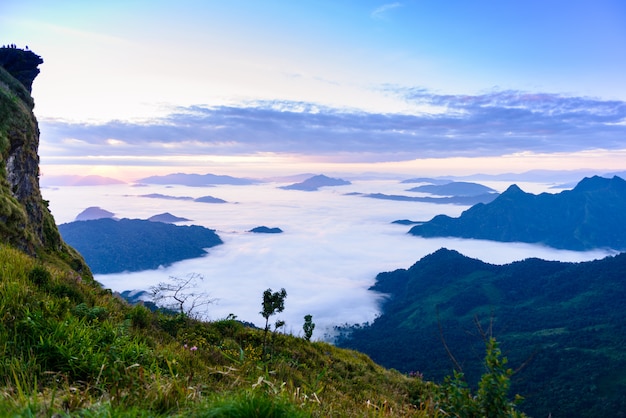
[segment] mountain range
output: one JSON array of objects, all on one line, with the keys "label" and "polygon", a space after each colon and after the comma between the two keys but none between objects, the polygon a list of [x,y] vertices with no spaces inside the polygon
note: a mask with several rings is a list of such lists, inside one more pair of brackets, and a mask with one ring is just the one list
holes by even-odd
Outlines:
[{"label": "mountain range", "polygon": [[471,182],[448,182],[450,183],[438,184],[428,184],[415,187],[407,190],[411,192],[419,192],[428,193],[441,196],[475,196],[496,193],[496,190],[480,184]]},{"label": "mountain range", "polygon": [[199,257],[206,254],[206,249],[223,243],[213,230],[199,226],[178,226],[167,223],[135,219],[120,219],[102,218],[93,220],[71,222],[57,226],[65,242],[66,242],[81,253],[95,274],[103,274],[149,270],[164,266],[186,259]]},{"label": "mountain range", "polygon": [[160,176],[151,176],[137,180],[137,183],[167,185],[183,185],[195,187],[204,187],[223,184],[232,185],[248,185],[258,183],[254,180],[223,175],[217,175],[208,173],[203,175],[197,174],[176,173]]},{"label": "mountain range", "polygon": [[417,178],[404,179],[400,183],[404,184],[419,183],[423,183],[435,185],[443,185],[451,182],[453,181],[448,179],[436,178],[421,177]]},{"label": "mountain range", "polygon": [[280,189],[291,190],[312,191],[316,191],[322,187],[337,186],[348,185],[352,183],[342,179],[328,177],[322,174],[313,176],[301,182],[292,184],[287,186],[281,186]]},{"label": "mountain range", "polygon": [[420,260],[409,268],[379,274],[370,290],[384,295],[381,315],[371,324],[340,328],[337,345],[366,353],[380,364],[406,373],[419,372],[429,379],[441,380],[456,366],[463,371],[470,382],[476,381],[483,370],[479,359],[485,334],[496,336],[509,360],[509,367],[516,371],[512,379],[514,392],[523,394],[525,399],[520,408],[531,416],[578,417],[618,416],[626,411],[626,355],[623,349],[626,333],[623,319],[626,314],[626,253],[591,262],[569,263],[529,259],[504,265],[494,265],[466,257],[456,251],[441,249]]},{"label": "mountain range", "polygon": [[489,193],[477,195],[469,195],[438,197],[422,196],[391,195],[380,193],[371,193],[361,195],[365,197],[384,200],[389,200],[415,202],[443,204],[472,205],[491,202],[497,198],[498,194],[496,193]]},{"label": "mountain range", "polygon": [[524,192],[516,185],[512,185],[489,204],[477,204],[466,210],[457,218],[439,215],[410,229],[409,234],[425,237],[456,237],[511,242],[535,243],[561,249],[578,250],[586,250],[596,248],[626,249],[626,181],[619,177],[607,178],[596,176],[580,180],[574,189],[563,191],[557,194],[543,193],[536,195]]},{"label": "mountain range", "polygon": [[149,194],[139,195],[139,197],[159,199],[172,200],[176,200],[193,201],[203,203],[227,203],[225,200],[211,196],[204,196],[196,198],[191,197],[187,196],[174,196],[166,195],[159,193],[151,193]]}]

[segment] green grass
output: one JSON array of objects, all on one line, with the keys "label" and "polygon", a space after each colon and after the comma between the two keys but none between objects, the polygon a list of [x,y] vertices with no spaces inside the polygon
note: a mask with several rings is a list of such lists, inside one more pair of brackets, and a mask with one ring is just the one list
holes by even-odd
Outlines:
[{"label": "green grass", "polygon": [[262,356],[263,333],[231,319],[209,322],[151,312],[142,306],[130,306],[89,280],[77,280],[75,273],[52,264],[44,264],[8,246],[0,246],[0,345],[4,354],[0,361],[0,409],[10,416],[51,416],[55,414],[90,416],[244,416],[256,410],[263,416],[411,416],[416,410],[409,401],[410,393],[415,390],[416,381],[397,372],[383,369],[361,353],[339,349],[331,345],[280,334],[271,334],[271,359]]},{"label": "green grass", "polygon": [[0,245],[0,348],[4,354],[0,360],[0,416],[62,417],[67,416],[98,417],[329,417],[426,417],[449,416],[442,411],[478,401],[467,392],[455,392],[454,386],[443,387],[381,367],[362,353],[288,335],[271,333],[265,354],[263,330],[247,327],[231,318],[210,322],[201,322],[185,316],[151,312],[143,306],[130,306],[100,287],[92,280],[77,279],[76,272],[55,264],[46,264],[10,247]]}]

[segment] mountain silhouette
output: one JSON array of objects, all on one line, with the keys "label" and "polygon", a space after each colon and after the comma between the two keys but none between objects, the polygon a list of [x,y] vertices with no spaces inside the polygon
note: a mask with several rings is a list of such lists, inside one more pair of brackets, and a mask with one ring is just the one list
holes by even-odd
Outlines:
[{"label": "mountain silhouette", "polygon": [[342,179],[335,178],[331,178],[322,174],[311,177],[303,182],[297,183],[291,185],[280,187],[281,189],[290,190],[317,191],[320,187],[348,185],[352,183]]},{"label": "mountain silhouette", "polygon": [[574,189],[561,192],[557,194],[542,193],[537,195],[524,192],[517,185],[513,185],[489,204],[477,204],[462,213],[460,217],[454,218],[444,215],[438,215],[429,221],[411,228],[409,234],[425,237],[457,237],[498,241],[535,243],[561,249],[578,250],[587,250],[597,248],[610,248],[618,250],[626,250],[626,181],[619,177],[607,178],[595,176],[580,181]]},{"label": "mountain silhouette", "polygon": [[186,259],[200,257],[206,254],[205,249],[223,243],[214,230],[198,226],[178,226],[167,223],[135,219],[127,219],[115,220],[108,217],[95,220],[79,221],[62,224],[58,228],[65,241],[81,253],[94,274],[105,274],[132,271],[150,270]]},{"label": "mountain silhouette", "polygon": [[615,411],[626,411],[626,399],[623,395],[626,385],[622,379],[626,370],[626,357],[622,354],[626,330],[624,326],[626,287],[624,280],[626,269],[626,253],[581,263],[550,261],[532,258],[503,265],[494,265],[464,256],[456,251],[443,248],[421,259],[409,268],[379,274],[370,290],[386,295],[381,299],[382,312],[373,323],[338,329],[337,346],[364,352],[381,365],[404,372],[419,371],[428,379],[441,380],[455,367],[452,356],[470,382],[477,381],[484,368],[480,355],[484,334],[492,333],[501,342],[514,374],[512,391],[525,394],[522,409],[531,416],[578,417],[615,416]]}]

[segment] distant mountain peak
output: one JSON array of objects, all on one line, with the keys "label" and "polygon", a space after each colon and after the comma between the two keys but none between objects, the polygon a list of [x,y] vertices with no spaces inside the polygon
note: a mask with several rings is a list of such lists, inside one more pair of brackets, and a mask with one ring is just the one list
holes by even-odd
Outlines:
[{"label": "distant mountain peak", "polygon": [[422,259],[435,259],[448,258],[452,256],[459,257],[459,258],[464,257],[462,258],[466,257],[456,250],[445,248],[447,247],[442,247],[437,250],[423,257]]},{"label": "distant mountain peak", "polygon": [[320,174],[309,178],[303,182],[281,187],[282,189],[291,190],[316,191],[321,187],[331,186],[335,186],[350,185],[352,182],[337,178],[333,178]]},{"label": "distant mountain peak", "polygon": [[507,188],[503,194],[520,194],[518,193],[526,194],[517,184],[512,184]]},{"label": "distant mountain peak", "polygon": [[84,256],[93,272],[97,274],[105,274],[156,269],[160,266],[166,266],[175,262],[207,255],[206,249],[223,243],[214,230],[195,225],[179,226],[169,223],[125,218],[118,220],[104,218],[79,222],[64,223],[58,227],[64,239]]},{"label": "distant mountain peak", "polygon": [[258,226],[248,231],[248,232],[257,233],[274,234],[283,233],[282,229],[276,227]]},{"label": "distant mountain peak", "polygon": [[412,188],[406,191],[423,192],[443,196],[478,196],[492,193],[496,193],[496,190],[480,184],[471,182],[449,182],[444,184],[432,184],[424,185]]},{"label": "distant mountain peak", "polygon": [[439,237],[443,236],[491,240],[505,242],[521,242],[542,244],[556,248],[574,250],[587,250],[597,248],[609,248],[622,251],[626,249],[626,181],[618,177],[608,178],[596,176],[581,180],[573,190],[567,190],[557,194],[544,193],[537,195],[524,192],[516,185],[512,185],[491,203],[473,206],[456,218],[440,215],[422,224],[414,226],[409,232],[414,235],[429,237]]},{"label": "distant mountain peak", "polygon": [[115,214],[114,213],[96,206],[92,206],[87,208],[77,215],[75,219],[76,221],[80,221],[93,220],[105,218],[113,218]]},{"label": "distant mountain peak", "polygon": [[167,212],[159,214],[155,215],[154,215],[147,219],[149,220],[147,221],[156,222],[170,223],[185,222],[190,221],[190,219],[185,218],[176,216],[168,212]]},{"label": "distant mountain peak", "polygon": [[309,178],[308,180],[315,181],[323,181],[336,180],[323,174],[318,174],[320,175],[315,175]]},{"label": "distant mountain peak", "polygon": [[599,190],[597,189],[609,188],[626,190],[626,181],[618,176],[614,176],[611,178],[607,178],[599,176],[594,176],[590,177],[586,177],[579,182],[573,190],[578,192],[582,191]]}]

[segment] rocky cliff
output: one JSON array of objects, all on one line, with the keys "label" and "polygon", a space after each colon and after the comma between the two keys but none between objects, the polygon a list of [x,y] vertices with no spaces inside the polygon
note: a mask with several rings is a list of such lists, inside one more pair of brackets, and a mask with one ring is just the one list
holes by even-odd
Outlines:
[{"label": "rocky cliff", "polygon": [[34,102],[30,94],[33,81],[39,72],[38,65],[44,61],[31,51],[10,47],[1,47],[0,52],[0,242],[11,245],[33,256],[46,257],[53,255],[69,264],[75,270],[89,274],[89,270],[80,256],[63,242],[46,202],[42,198],[39,186],[39,130],[37,121],[33,112]]}]

